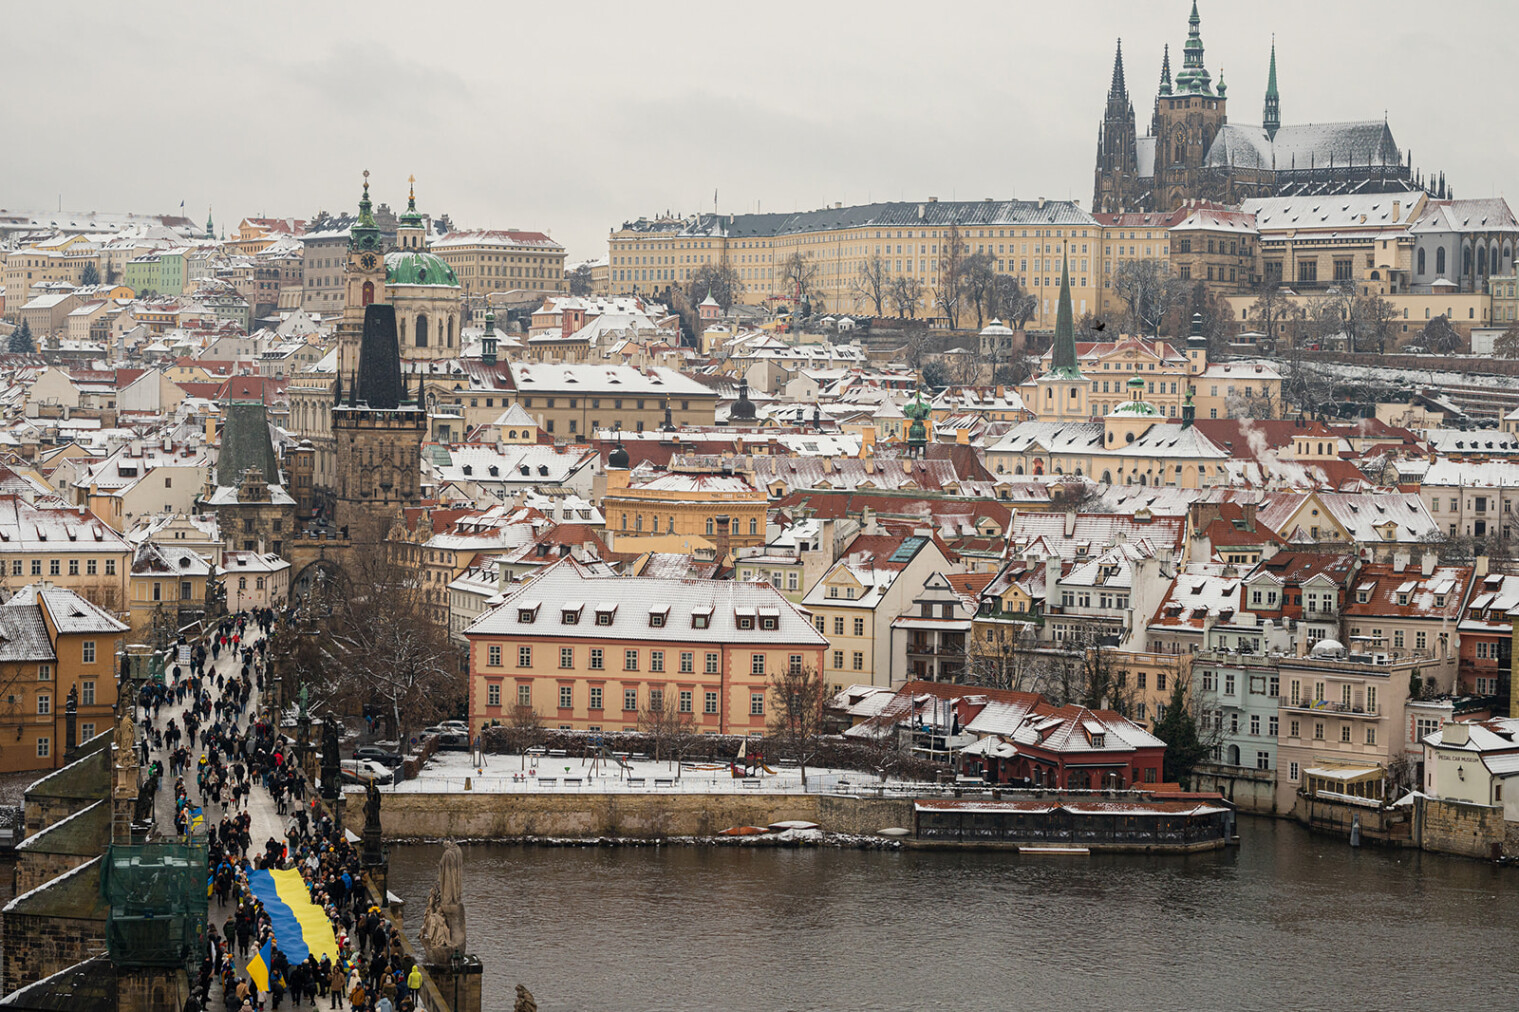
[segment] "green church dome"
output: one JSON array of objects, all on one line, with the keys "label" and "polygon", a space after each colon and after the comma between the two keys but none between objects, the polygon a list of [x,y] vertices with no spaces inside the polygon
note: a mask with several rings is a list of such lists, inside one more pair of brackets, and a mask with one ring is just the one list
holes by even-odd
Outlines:
[{"label": "green church dome", "polygon": [[422,251],[409,250],[390,252],[385,258],[387,285],[429,285],[460,288],[457,276],[451,267],[434,254]]}]

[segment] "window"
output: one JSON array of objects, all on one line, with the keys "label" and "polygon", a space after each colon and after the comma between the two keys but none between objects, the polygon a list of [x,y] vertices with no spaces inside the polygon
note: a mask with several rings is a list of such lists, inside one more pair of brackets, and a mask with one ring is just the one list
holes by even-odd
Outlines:
[{"label": "window", "polygon": [[819,616],[815,616],[814,623],[818,632],[826,635],[826,618],[820,615]]},{"label": "window", "polygon": [[1289,782],[1296,782],[1299,778],[1299,765],[1295,762],[1289,763]]},{"label": "window", "polygon": [[833,662],[832,666],[836,669],[843,669],[844,665],[844,652],[841,650],[835,650],[833,653]]},{"label": "window", "polygon": [[765,655],[760,653],[751,654],[751,674],[757,676],[763,676],[765,673]]},{"label": "window", "polygon": [[760,692],[753,692],[750,698],[750,716],[760,716],[764,714],[764,694]]},{"label": "window", "polygon": [[47,715],[51,713],[50,699],[50,695],[46,694],[39,694],[36,700],[36,711],[38,715]]},{"label": "window", "polygon": [[704,694],[704,713],[710,715],[714,715],[718,713],[718,706],[719,694],[715,691],[706,691]]},{"label": "window", "polygon": [[684,674],[693,673],[694,669],[694,652],[683,651],[680,655],[679,671]]},{"label": "window", "polygon": [[34,576],[38,576],[42,575],[42,565],[40,559],[31,559],[30,574]]},{"label": "window", "polygon": [[92,664],[96,662],[96,641],[84,641],[82,645],[82,662],[86,664]]},{"label": "window", "polygon": [[664,650],[652,650],[650,656],[650,671],[655,672],[662,672],[665,670],[664,665]]},{"label": "window", "polygon": [[637,698],[638,694],[636,689],[624,689],[623,696],[623,709],[626,711],[636,711],[638,707]]},{"label": "window", "polygon": [[1345,724],[1341,728],[1340,742],[1347,743],[1351,742],[1351,728],[1349,724]]},{"label": "window", "polygon": [[61,575],[61,571],[60,560],[56,558],[49,560],[49,575],[53,576],[57,576]]},{"label": "window", "polygon": [[861,637],[865,635],[865,623],[863,618],[855,618],[853,624],[854,636]]},{"label": "window", "polygon": [[518,610],[518,619],[519,623],[527,624],[531,624],[534,620],[536,608],[523,608]]},{"label": "window", "polygon": [[604,669],[604,652],[602,648],[591,648],[589,652],[589,668],[593,670],[600,670]]},{"label": "window", "polygon": [[845,620],[841,617],[836,617],[834,620],[834,635],[843,635],[845,627]]},{"label": "window", "polygon": [[69,561],[69,575],[74,576],[79,575],[79,560],[72,557]]},{"label": "window", "polygon": [[559,667],[565,669],[573,668],[574,662],[574,651],[572,647],[561,647],[559,655]]},{"label": "window", "polygon": [[1224,694],[1231,696],[1235,694],[1236,686],[1236,676],[1232,673],[1227,673],[1224,679]]},{"label": "window", "polygon": [[51,669],[51,665],[43,664],[39,666],[39,673],[38,677],[40,681],[50,681],[52,673]]},{"label": "window", "polygon": [[524,668],[532,667],[532,647],[524,645],[518,648],[517,666]]},{"label": "window", "polygon": [[854,651],[852,655],[852,666],[854,671],[863,671],[864,663],[864,656],[862,651]]},{"label": "window", "polygon": [[558,704],[561,709],[573,708],[573,686],[560,686]]},{"label": "window", "polygon": [[492,683],[487,686],[487,706],[496,707],[500,706],[501,686],[497,683]]},{"label": "window", "polygon": [[599,686],[591,686],[589,689],[589,699],[588,708],[592,710],[601,710],[603,707],[603,687]]},{"label": "window", "polygon": [[690,690],[680,690],[678,698],[678,708],[679,712],[688,714],[693,712],[693,692]]},{"label": "window", "polygon": [[96,682],[91,680],[81,682],[80,705],[87,706],[93,706],[96,702]]},{"label": "window", "polygon": [[719,673],[719,654],[714,652],[709,652],[705,654],[705,674],[715,674]]},{"label": "window", "polygon": [[1373,726],[1368,726],[1365,730],[1365,744],[1369,746],[1376,746],[1376,728]]},{"label": "window", "polygon": [[664,692],[662,688],[651,688],[649,695],[649,708],[653,711],[662,711],[664,707]]},{"label": "window", "polygon": [[599,610],[596,615],[596,624],[599,626],[610,626],[612,622],[614,611],[610,610]]},{"label": "window", "polygon": [[662,611],[651,611],[649,619],[650,627],[659,628],[664,626],[667,612]]},{"label": "window", "polygon": [[1325,725],[1321,722],[1315,722],[1314,727],[1314,740],[1325,740]]},{"label": "window", "polygon": [[709,627],[710,615],[706,613],[693,613],[692,618],[692,629],[705,629]]},{"label": "window", "polygon": [[50,756],[50,738],[44,737],[38,737],[36,747],[36,754],[38,758],[46,758]]},{"label": "window", "polygon": [[636,649],[625,649],[624,671],[635,671],[639,670],[639,651]]},{"label": "window", "polygon": [[1260,717],[1257,713],[1250,716],[1250,734],[1255,735],[1260,735]]},{"label": "window", "polygon": [[95,736],[96,725],[92,722],[80,723],[80,741],[87,741]]},{"label": "window", "polygon": [[517,689],[518,705],[526,707],[531,705],[531,686],[527,684],[520,684]]},{"label": "window", "polygon": [[1300,737],[1300,721],[1293,719],[1289,724],[1289,736],[1292,738],[1296,738]]},{"label": "window", "polygon": [[500,645],[490,645],[487,649],[487,665],[491,667],[499,667],[502,663],[502,649]]}]

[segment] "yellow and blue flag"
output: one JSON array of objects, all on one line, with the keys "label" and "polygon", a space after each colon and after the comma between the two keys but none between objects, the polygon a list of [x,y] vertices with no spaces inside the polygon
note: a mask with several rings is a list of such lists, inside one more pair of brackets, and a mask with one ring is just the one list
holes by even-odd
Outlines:
[{"label": "yellow and blue flag", "polygon": [[249,888],[269,916],[275,940],[292,965],[303,962],[310,953],[335,959],[338,953],[336,940],[330,920],[323,909],[311,901],[309,891],[298,870],[255,870],[248,874]]},{"label": "yellow and blue flag", "polygon": [[259,991],[269,992],[269,966],[272,959],[273,940],[267,942],[254,956],[247,965],[246,969],[249,976],[255,984]]}]

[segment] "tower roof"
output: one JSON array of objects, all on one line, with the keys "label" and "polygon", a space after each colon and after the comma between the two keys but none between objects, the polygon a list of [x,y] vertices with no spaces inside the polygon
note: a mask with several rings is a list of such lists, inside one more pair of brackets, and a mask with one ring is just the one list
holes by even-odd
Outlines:
[{"label": "tower roof", "polygon": [[366,168],[363,173],[364,178],[363,191],[359,205],[359,218],[350,230],[350,248],[357,250],[379,250],[381,245],[380,231],[372,213],[372,207],[369,195],[369,172]]},{"label": "tower roof", "polygon": [[1265,92],[1263,119],[1262,125],[1269,137],[1273,137],[1280,128],[1280,103],[1277,85],[1277,78],[1274,37],[1271,48],[1267,87]]},{"label": "tower roof", "polygon": [[1082,377],[1078,361],[1074,331],[1074,322],[1067,256],[1063,256],[1061,277],[1052,360],[1051,376],[1060,379],[1078,379]]},{"label": "tower roof", "polygon": [[1200,18],[1195,0],[1189,18],[1189,27],[1188,38],[1184,47],[1184,68],[1176,77],[1176,85],[1178,93],[1187,94],[1212,95],[1211,78],[1204,65],[1204,49],[1200,34]]},{"label": "tower roof", "polygon": [[258,467],[265,477],[266,482],[279,483],[279,471],[270,433],[266,410],[262,399],[239,399],[230,400],[226,406],[216,470],[216,485],[236,488],[244,471],[251,467]]},{"label": "tower roof", "polygon": [[409,192],[407,210],[397,219],[400,227],[423,228],[423,218],[417,210],[415,200],[415,175],[409,177]]},{"label": "tower roof", "polygon": [[1173,93],[1171,70],[1169,62],[1169,46],[1167,43],[1164,48],[1163,59],[1159,89],[1159,94],[1164,95],[1169,95]]},{"label": "tower roof", "polygon": [[1127,98],[1126,83],[1122,60],[1121,37],[1117,44],[1112,80],[1110,85],[1109,98]]},{"label": "tower roof", "polygon": [[402,377],[394,307],[387,304],[373,304],[366,306],[357,373],[353,389],[353,397],[356,402],[372,409],[392,410],[400,407],[405,392]]}]

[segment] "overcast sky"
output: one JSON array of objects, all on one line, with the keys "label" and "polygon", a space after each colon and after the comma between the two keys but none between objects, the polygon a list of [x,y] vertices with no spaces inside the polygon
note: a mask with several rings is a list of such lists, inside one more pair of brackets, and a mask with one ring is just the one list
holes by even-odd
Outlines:
[{"label": "overcast sky", "polygon": [[[1064,0],[1058,3],[688,3],[338,2],[134,3],[5,3],[6,144],[0,152],[0,207],[177,212],[181,201],[198,222],[213,205],[218,226],[255,214],[302,216],[355,205],[363,168],[371,169],[374,199],[404,206],[407,174],[417,175],[419,207],[463,226],[550,231],[574,259],[605,254],[608,228],[641,215],[711,209],[714,189],[723,212],[791,210],[886,199],[1091,198],[1096,135],[1110,75],[1115,37],[1123,37],[1128,82],[1142,133],[1148,123],[1165,42],[1179,70],[1190,4],[1184,0]],[[1275,0],[1267,4],[1201,0],[1202,35],[1213,80],[1225,72],[1231,121],[1259,123],[1271,36],[1276,33],[1283,122],[1389,118],[1397,141],[1427,171],[1444,169],[1459,197],[1504,194],[1519,156],[1506,49],[1519,27],[1519,4],[1498,0],[1430,5],[1402,0]]]}]

